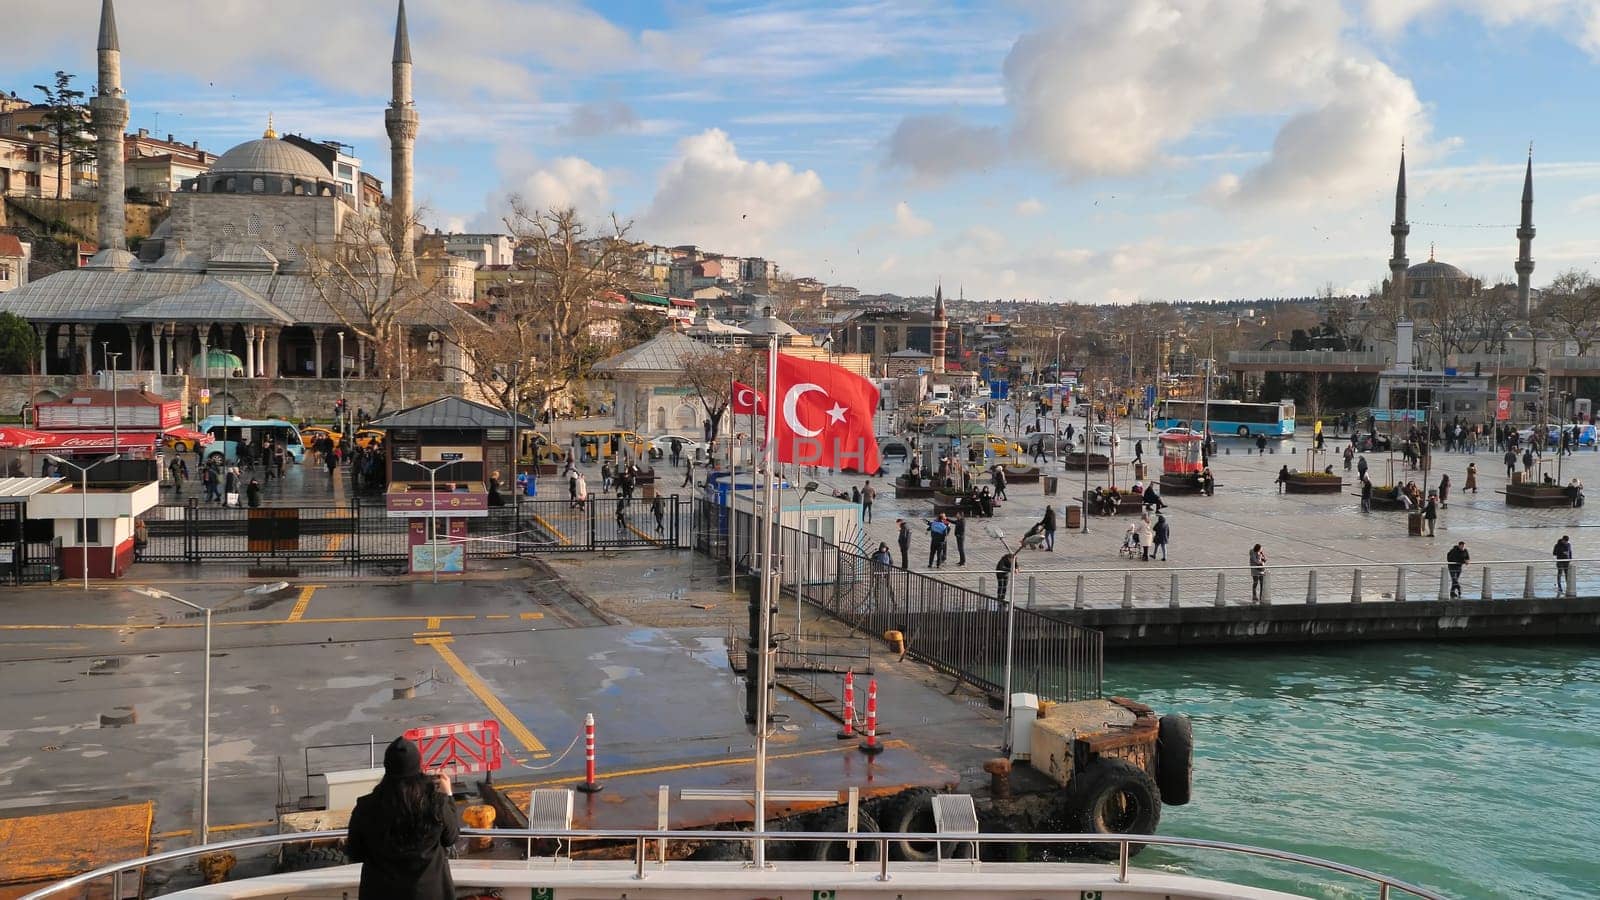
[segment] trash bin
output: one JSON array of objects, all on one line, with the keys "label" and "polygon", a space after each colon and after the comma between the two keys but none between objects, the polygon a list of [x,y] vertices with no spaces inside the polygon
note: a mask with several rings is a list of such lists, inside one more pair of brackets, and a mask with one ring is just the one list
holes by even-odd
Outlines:
[{"label": "trash bin", "polygon": [[1058,477],[1047,475],[1042,477],[1043,490],[1043,494],[1047,496],[1052,496],[1057,494],[1058,486]]},{"label": "trash bin", "polygon": [[1424,514],[1420,511],[1413,511],[1408,514],[1408,534],[1414,536],[1420,536],[1424,533],[1425,525],[1425,521]]},{"label": "trash bin", "polygon": [[1081,529],[1082,525],[1082,510],[1080,506],[1075,505],[1065,506],[1064,528],[1069,531]]},{"label": "trash bin", "polygon": [[1147,466],[1141,461],[1136,461],[1133,464],[1134,479],[1142,481],[1146,478]]}]

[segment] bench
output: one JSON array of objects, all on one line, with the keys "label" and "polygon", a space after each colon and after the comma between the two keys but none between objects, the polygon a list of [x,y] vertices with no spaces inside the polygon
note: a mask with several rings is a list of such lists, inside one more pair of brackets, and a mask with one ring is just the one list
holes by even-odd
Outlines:
[{"label": "bench", "polygon": [[[1145,509],[1142,496],[1124,492],[1120,494],[1120,501],[1116,510],[1116,516],[1134,516],[1141,515]],[[1097,508],[1092,497],[1092,492],[1083,494],[1083,506],[1088,509],[1092,515],[1105,517],[1111,515]]]}]

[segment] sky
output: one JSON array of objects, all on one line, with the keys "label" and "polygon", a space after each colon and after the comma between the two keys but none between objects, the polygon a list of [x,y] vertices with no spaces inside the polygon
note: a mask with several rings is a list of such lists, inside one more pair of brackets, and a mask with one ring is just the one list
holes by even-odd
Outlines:
[{"label": "sky", "polygon": [[[447,230],[500,230],[512,194],[536,206],[573,205],[590,218],[617,216],[637,239],[777,260],[783,271],[876,292],[926,295],[937,281],[969,298],[1117,302],[1307,296],[1326,288],[1362,293],[1387,275],[1395,173],[1402,141],[1408,153],[1412,262],[1435,255],[1487,280],[1511,279],[1523,168],[1531,142],[1535,161],[1536,287],[1568,267],[1600,271],[1600,116],[1594,115],[1600,74],[1600,4],[1593,0],[846,0],[842,2],[767,0],[409,0],[418,114],[417,194],[425,224]],[[387,0],[120,0],[118,21],[132,125],[220,151],[261,134],[270,113],[279,131],[352,144],[371,172],[388,180],[388,146],[383,126],[396,4]],[[99,0],[14,0],[0,0],[0,89],[36,97],[31,86],[64,68],[92,86]]]}]

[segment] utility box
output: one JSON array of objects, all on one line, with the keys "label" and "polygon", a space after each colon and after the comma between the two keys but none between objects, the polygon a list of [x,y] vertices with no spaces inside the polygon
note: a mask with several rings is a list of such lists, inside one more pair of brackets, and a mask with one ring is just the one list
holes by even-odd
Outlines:
[{"label": "utility box", "polygon": [[1034,724],[1038,716],[1039,700],[1037,694],[1020,692],[1011,694],[1011,728],[1010,743],[1012,760],[1030,760],[1031,752]]},{"label": "utility box", "polygon": [[353,809],[357,799],[371,792],[384,775],[384,768],[333,771],[312,776],[313,791],[320,787],[325,800],[324,807],[329,810]]}]

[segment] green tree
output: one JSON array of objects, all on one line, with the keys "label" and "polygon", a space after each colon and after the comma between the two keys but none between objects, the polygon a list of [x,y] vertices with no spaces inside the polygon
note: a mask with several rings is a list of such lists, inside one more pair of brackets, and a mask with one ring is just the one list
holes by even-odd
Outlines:
[{"label": "green tree", "polygon": [[19,316],[8,312],[0,312],[0,373],[11,374],[27,374],[32,372],[37,361],[40,347],[39,339],[32,326]]},{"label": "green tree", "polygon": [[70,177],[67,172],[68,167],[94,158],[93,142],[83,136],[90,116],[83,100],[85,92],[71,88],[71,82],[76,76],[64,71],[56,71],[54,85],[34,85],[44,98],[42,105],[48,108],[40,124],[25,126],[22,130],[31,135],[45,135],[55,147],[57,166],[56,200],[61,200],[63,187]]}]

